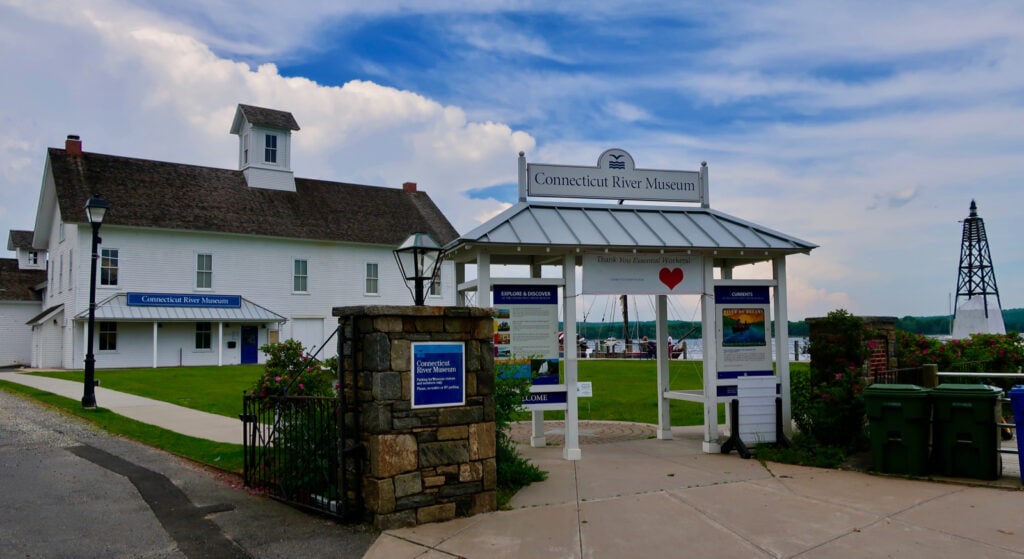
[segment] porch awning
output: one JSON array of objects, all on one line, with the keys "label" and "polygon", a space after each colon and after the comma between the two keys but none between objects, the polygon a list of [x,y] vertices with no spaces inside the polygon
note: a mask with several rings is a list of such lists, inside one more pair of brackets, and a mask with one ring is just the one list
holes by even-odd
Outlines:
[{"label": "porch awning", "polygon": [[[246,299],[241,297],[241,305],[237,308],[168,306],[131,306],[127,304],[127,294],[121,293],[107,298],[98,304],[95,313],[95,320],[112,321],[166,322],[229,322],[252,323],[287,322],[286,318]],[[75,320],[86,320],[88,316],[88,309],[74,316]]]}]

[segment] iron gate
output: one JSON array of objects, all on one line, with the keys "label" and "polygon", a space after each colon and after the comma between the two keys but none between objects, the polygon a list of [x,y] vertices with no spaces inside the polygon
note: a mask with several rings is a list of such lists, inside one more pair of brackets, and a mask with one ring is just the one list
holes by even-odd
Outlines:
[{"label": "iron gate", "polygon": [[351,444],[347,449],[343,442],[343,399],[336,397],[285,396],[259,397],[247,394],[243,398],[243,413],[240,417],[243,423],[244,481],[246,486],[262,489],[274,498],[344,520],[352,520],[361,512],[360,493],[358,486],[360,460],[356,453],[359,448]]}]

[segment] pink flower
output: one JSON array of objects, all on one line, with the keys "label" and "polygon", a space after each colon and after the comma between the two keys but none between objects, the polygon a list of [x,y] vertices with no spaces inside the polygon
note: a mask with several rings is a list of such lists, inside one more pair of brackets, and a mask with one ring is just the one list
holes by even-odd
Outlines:
[{"label": "pink flower", "polygon": [[840,373],[836,373],[835,375],[835,379],[837,379],[837,380],[842,378],[842,374]]},{"label": "pink flower", "polygon": [[299,385],[300,390],[304,390],[304,385],[305,384],[301,383]]},{"label": "pink flower", "polygon": [[276,376],[275,379],[276,382],[280,382],[282,378],[281,376]]}]

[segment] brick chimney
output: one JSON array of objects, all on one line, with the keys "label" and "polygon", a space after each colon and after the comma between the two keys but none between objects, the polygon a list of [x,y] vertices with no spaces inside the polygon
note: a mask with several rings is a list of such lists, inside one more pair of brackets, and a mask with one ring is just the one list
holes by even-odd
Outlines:
[{"label": "brick chimney", "polygon": [[66,139],[66,144],[65,148],[68,155],[82,155],[82,143],[79,136],[73,134],[69,134]]},{"label": "brick chimney", "polygon": [[403,185],[403,191],[408,192],[417,192],[417,183],[413,182],[404,182]]}]

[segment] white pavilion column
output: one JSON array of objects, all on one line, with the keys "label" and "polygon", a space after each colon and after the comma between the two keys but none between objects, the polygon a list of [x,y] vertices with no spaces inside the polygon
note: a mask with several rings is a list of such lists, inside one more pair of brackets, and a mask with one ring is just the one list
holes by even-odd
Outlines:
[{"label": "white pavilion column", "polygon": [[[546,446],[546,439],[544,421],[545,423],[544,410],[531,410],[531,447],[538,448],[542,448]],[[530,278],[540,278],[542,275],[542,266],[531,262],[530,269]]]},{"label": "white pavilion column", "polygon": [[774,289],[776,336],[775,350],[776,354],[776,372],[780,381],[780,393],[782,401],[782,414],[783,432],[788,437],[792,437],[792,425],[790,383],[790,374],[788,352],[788,322],[787,299],[786,268],[785,256],[773,258],[773,275],[776,283]]},{"label": "white pavilion column", "polygon": [[704,440],[702,444],[702,450],[706,453],[719,453],[721,449],[718,432],[717,359],[717,318],[715,310],[714,289],[714,260],[713,255],[709,254],[703,258],[704,274],[704,285],[701,301],[702,318],[703,370],[704,381],[703,385],[704,407]]},{"label": "white pavilion column", "polygon": [[158,333],[159,323],[155,321],[152,324],[152,368],[158,368]]},{"label": "white pavilion column", "polygon": [[[578,460],[582,457],[579,445],[578,410],[577,386],[578,374],[578,355],[576,351],[565,351],[565,379],[567,394],[567,409],[565,415],[565,441],[563,451],[563,458],[567,460]],[[575,319],[577,310],[576,275],[575,255],[571,253],[564,257],[563,267],[564,287],[563,315],[565,348],[569,347],[570,341],[575,347],[576,333],[576,323]]]},{"label": "white pavilion column", "polygon": [[670,349],[667,343],[668,336],[667,319],[667,295],[658,295],[656,301],[656,327],[658,414],[657,438],[661,440],[672,440],[670,409],[670,400],[664,395],[669,389],[670,380],[669,371]]}]

